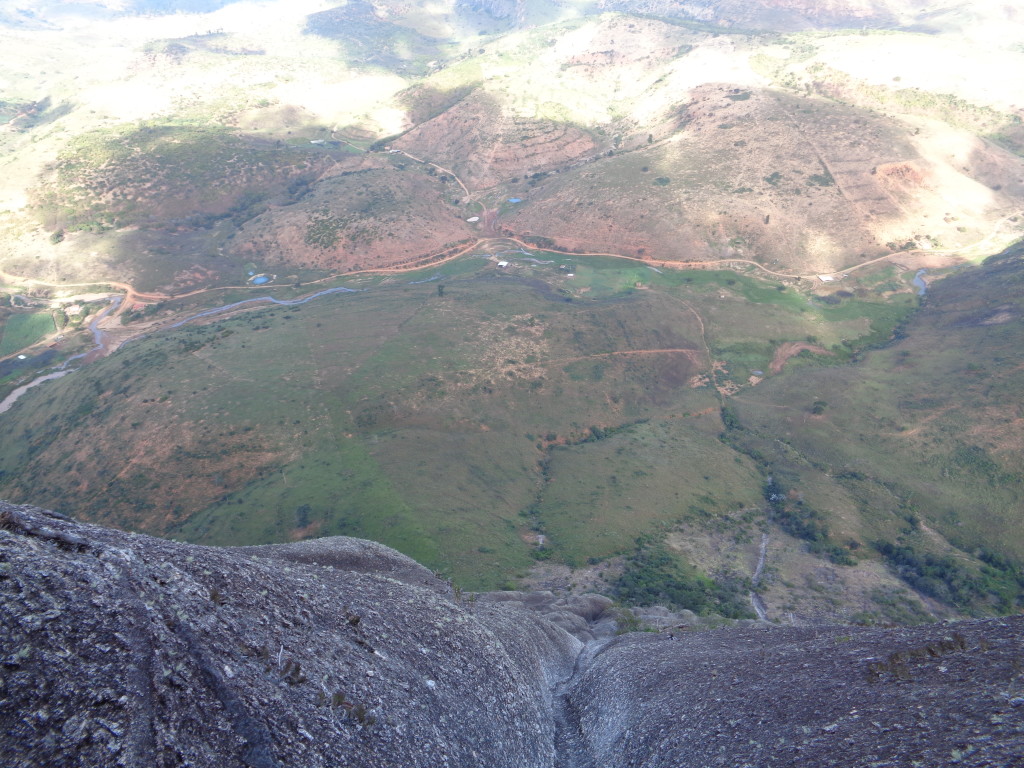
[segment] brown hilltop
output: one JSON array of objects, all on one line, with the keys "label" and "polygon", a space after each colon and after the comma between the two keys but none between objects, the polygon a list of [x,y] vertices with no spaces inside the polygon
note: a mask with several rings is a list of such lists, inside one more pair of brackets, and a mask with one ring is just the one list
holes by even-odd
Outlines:
[{"label": "brown hilltop", "polygon": [[342,271],[352,268],[385,267],[439,251],[472,235],[472,231],[451,203],[462,194],[457,184],[431,167],[403,157],[369,154],[347,158],[324,176],[310,193],[294,204],[269,210],[246,223],[232,240],[229,251],[238,258],[273,263],[280,261],[289,266]]},{"label": "brown hilltop", "polygon": [[427,153],[432,161],[453,170],[470,189],[488,188],[512,178],[551,170],[563,164],[595,153],[599,147],[590,135],[579,127],[548,120],[532,119],[511,113],[495,98],[486,92],[478,90],[448,110],[414,129],[395,142],[394,146],[417,156]]},{"label": "brown hilltop", "polygon": [[[826,105],[769,91],[707,84],[693,90],[688,101],[675,110],[670,138],[553,174],[524,191],[530,203],[504,218],[503,225],[518,233],[552,236],[569,247],[687,261],[734,256],[778,263],[783,270],[829,272],[857,259],[860,254],[882,254],[890,231],[911,231],[926,209],[903,185],[897,190],[887,175],[874,172],[877,167],[929,168],[914,146],[884,121],[835,104]],[[932,222],[937,235],[953,228],[948,223]],[[839,129],[843,126],[858,125],[856,133]]]}]

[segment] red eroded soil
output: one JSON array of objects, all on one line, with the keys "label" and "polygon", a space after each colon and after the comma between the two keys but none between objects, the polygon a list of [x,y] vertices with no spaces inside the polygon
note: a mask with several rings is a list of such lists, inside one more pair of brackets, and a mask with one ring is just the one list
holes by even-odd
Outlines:
[{"label": "red eroded soil", "polygon": [[828,350],[819,345],[803,342],[785,342],[777,347],[774,353],[772,361],[769,367],[770,372],[774,374],[780,373],[788,359],[798,354],[803,350],[807,350],[817,354],[823,354],[827,355],[831,354]]},{"label": "red eroded soil", "polygon": [[228,249],[232,257],[272,264],[280,260],[291,266],[342,272],[357,269],[388,268],[444,251],[468,239],[475,233],[459,214],[453,213],[451,198],[463,195],[458,185],[419,163],[404,159],[393,162],[382,155],[365,155],[350,161],[345,170],[322,179],[313,191],[297,204],[270,209],[245,224]]},{"label": "red eroded soil", "polygon": [[442,114],[418,126],[396,141],[394,146],[415,156],[428,158],[451,170],[472,190],[490,187],[510,178],[554,169],[576,159],[596,154],[601,149],[587,132],[572,125],[520,117],[505,109],[498,99],[483,91],[471,95]]}]

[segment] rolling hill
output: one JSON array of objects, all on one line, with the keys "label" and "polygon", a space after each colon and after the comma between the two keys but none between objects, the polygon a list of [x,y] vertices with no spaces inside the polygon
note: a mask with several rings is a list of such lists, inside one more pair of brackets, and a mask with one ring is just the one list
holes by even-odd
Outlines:
[{"label": "rolling hill", "polygon": [[[311,267],[325,274],[431,256],[475,234],[457,221],[486,213],[489,231],[548,238],[571,250],[628,253],[682,261],[728,256],[751,258],[798,275],[834,271],[913,243],[954,250],[982,238],[1021,205],[1021,89],[1011,81],[993,89],[989,72],[1019,68],[1021,54],[1011,47],[993,49],[974,38],[983,19],[961,19],[959,28],[870,30],[872,20],[893,27],[880,8],[832,4],[828,23],[858,17],[869,28],[791,31],[715,23],[740,11],[727,4],[708,4],[708,18],[687,19],[654,6],[613,6],[646,15],[574,12],[569,4],[545,6],[555,15],[541,21],[531,6],[454,5],[441,15],[358,3],[312,14],[234,3],[211,13],[82,21],[43,80],[35,77],[38,47],[68,31],[7,28],[8,124],[2,138],[9,160],[4,185],[7,271],[54,282],[130,278],[142,288],[171,290],[199,265],[208,285],[229,283],[254,253],[283,273]],[[357,163],[352,154],[387,147],[401,150],[400,166],[436,175],[413,186],[383,174],[390,193],[371,192],[383,157]],[[760,12],[810,13],[807,4],[763,4]],[[103,66],[84,67],[88,47],[104,50]],[[486,30],[487,18],[512,26]],[[961,65],[948,67],[951,44]]]},{"label": "rolling hill", "polygon": [[[236,3],[169,3],[0,5],[0,164],[0,250],[5,394],[88,347],[90,321],[105,327],[106,346],[75,372],[28,392],[0,417],[0,495],[130,529],[213,544],[254,544],[344,533],[387,543],[470,587],[599,587],[632,602],[689,601],[702,612],[813,621],[912,622],[937,617],[1019,611],[1024,590],[1019,441],[1020,237],[1024,227],[1024,83],[996,74],[1021,70],[1020,21],[1000,3],[964,3],[937,10],[918,2],[444,2],[421,8],[389,2]],[[126,298],[100,322],[101,301],[114,291]]]},{"label": "rolling hill", "polygon": [[[1013,398],[1019,373],[1007,356],[1019,337],[1019,256],[1010,255],[942,280],[915,314],[913,293],[885,267],[849,280],[842,291],[815,295],[737,272],[653,270],[639,261],[585,259],[499,248],[490,249],[510,262],[503,270],[490,252],[466,257],[423,272],[345,280],[346,291],[283,306],[230,311],[130,343],[114,355],[22,397],[0,422],[3,494],[15,500],[33,498],[111,524],[211,543],[256,543],[341,533],[372,537],[404,550],[470,586],[502,586],[555,562],[613,588],[620,574],[641,571],[657,583],[650,555],[666,546],[727,592],[740,590],[755,568],[762,534],[770,538],[770,575],[760,586],[770,613],[908,620],[927,615],[1012,609],[1019,597],[1019,539],[1014,534],[1021,493]],[[881,545],[906,541],[920,557],[949,558],[972,585],[951,596],[937,587],[917,597],[898,584],[895,556]],[[162,310],[178,316],[201,309],[194,297]]]}]

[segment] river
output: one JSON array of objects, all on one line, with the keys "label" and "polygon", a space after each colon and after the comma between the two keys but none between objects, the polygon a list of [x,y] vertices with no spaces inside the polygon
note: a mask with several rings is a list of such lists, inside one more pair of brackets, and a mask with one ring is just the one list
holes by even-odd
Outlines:
[{"label": "river", "polygon": [[68,358],[55,370],[42,375],[15,389],[5,398],[0,403],[0,414],[8,411],[18,399],[30,389],[45,382],[60,378],[78,369],[68,367],[73,361],[84,359],[93,354],[104,349],[105,345],[103,331],[99,327],[99,322],[117,308],[123,300],[122,295],[112,296],[110,304],[97,315],[88,325],[88,329],[92,335],[94,345],[91,349]]},{"label": "river", "polygon": [[927,271],[926,269],[919,269],[915,275],[912,282],[918,289],[918,295],[921,296],[925,295],[927,288],[927,284],[922,277]]},{"label": "river", "polygon": [[64,369],[51,372],[36,378],[30,382],[19,387],[14,390],[5,398],[0,403],[0,413],[4,413],[12,407],[15,401],[31,388],[47,381],[62,377],[67,374],[72,372],[72,369]]}]

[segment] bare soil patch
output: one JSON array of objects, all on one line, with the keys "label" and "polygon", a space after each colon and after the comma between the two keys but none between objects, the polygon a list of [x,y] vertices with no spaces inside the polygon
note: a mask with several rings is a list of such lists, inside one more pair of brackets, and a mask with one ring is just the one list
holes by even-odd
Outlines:
[{"label": "bare soil patch", "polygon": [[234,257],[267,263],[279,260],[290,266],[341,272],[365,269],[387,268],[441,252],[466,239],[473,231],[451,207],[452,196],[461,197],[462,192],[458,185],[408,159],[391,161],[376,155],[368,155],[350,163],[346,170],[323,179],[311,194],[295,205],[271,209],[245,224],[228,249]]},{"label": "bare soil patch", "polygon": [[472,190],[491,187],[511,177],[552,170],[569,161],[597,153],[600,148],[587,132],[575,126],[517,116],[490,93],[479,92],[471,95],[437,117],[417,127],[395,142],[395,146],[414,155],[427,158],[453,170]]},{"label": "bare soil patch", "polygon": [[830,351],[821,346],[805,342],[786,342],[778,346],[774,353],[769,369],[773,374],[777,374],[781,372],[786,362],[792,357],[798,354],[802,351],[807,350],[817,354],[830,355]]},{"label": "bare soil patch", "polygon": [[912,252],[903,253],[890,257],[891,262],[908,270],[925,269],[942,269],[952,267],[963,263],[963,259],[947,252],[912,251]]}]

